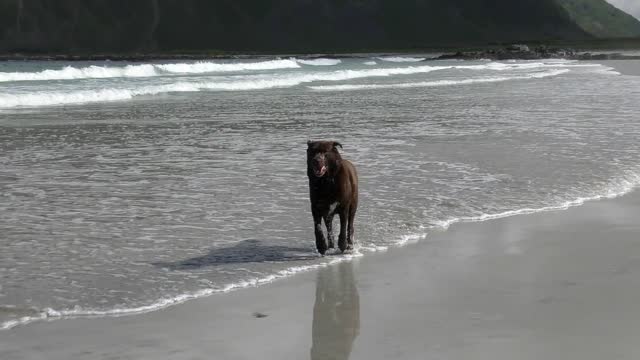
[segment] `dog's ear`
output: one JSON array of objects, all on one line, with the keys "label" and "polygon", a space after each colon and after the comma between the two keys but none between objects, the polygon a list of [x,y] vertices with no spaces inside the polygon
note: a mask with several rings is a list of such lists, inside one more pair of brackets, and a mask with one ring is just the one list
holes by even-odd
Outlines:
[{"label": "dog's ear", "polygon": [[333,148],[336,149],[338,148],[336,147],[340,147],[341,149],[343,148],[342,144],[336,141],[334,141],[333,144]]},{"label": "dog's ear", "polygon": [[310,148],[314,143],[314,141],[310,140],[307,141],[308,148]]}]

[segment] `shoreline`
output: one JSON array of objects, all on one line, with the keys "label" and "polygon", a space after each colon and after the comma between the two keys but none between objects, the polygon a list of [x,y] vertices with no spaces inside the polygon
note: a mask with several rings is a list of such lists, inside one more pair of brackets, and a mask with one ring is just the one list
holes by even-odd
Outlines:
[{"label": "shoreline", "polygon": [[160,299],[153,303],[133,308],[102,310],[92,309],[84,310],[66,309],[58,310],[47,308],[38,312],[36,308],[34,315],[15,320],[11,320],[0,324],[0,333],[24,326],[45,322],[84,319],[114,318],[143,315],[160,311],[185,304],[189,302],[201,300],[214,296],[223,296],[228,293],[270,285],[275,282],[284,281],[297,275],[321,270],[328,267],[337,266],[342,263],[353,261],[361,257],[413,245],[417,242],[425,240],[430,234],[448,230],[452,226],[459,224],[467,224],[489,222],[508,218],[569,210],[593,202],[615,199],[626,196],[634,192],[637,187],[630,183],[628,188],[624,188],[618,192],[595,196],[578,198],[562,204],[537,208],[526,208],[498,213],[449,219],[441,221],[439,225],[424,229],[424,232],[405,235],[395,243],[389,246],[359,248],[353,253],[340,254],[340,252],[330,253],[325,257],[318,256],[319,260],[325,261],[299,267],[294,266],[262,278],[228,284],[222,289],[204,289],[191,293],[180,294],[174,297]]},{"label": "shoreline", "polygon": [[[640,212],[640,193],[636,191],[617,198],[594,201],[563,211],[544,212],[480,222],[456,223],[446,231],[433,231],[426,240],[298,275],[289,279],[226,294],[204,298],[149,313],[125,317],[81,318],[31,324],[0,332],[0,358],[31,358],[47,354],[48,359],[98,358],[113,356],[140,358],[155,358],[166,356],[183,359],[218,353],[224,358],[250,359],[265,353],[271,358],[293,359],[302,357],[323,358],[321,349],[362,358],[414,358],[420,354],[443,355],[447,358],[463,358],[475,353],[482,359],[497,355],[533,359],[542,352],[549,359],[571,349],[574,340],[620,333],[612,328],[577,327],[570,321],[553,321],[569,317],[581,325],[581,319],[596,318],[607,326],[619,325],[618,318],[626,313],[630,320],[622,323],[632,329],[638,323],[627,307],[634,309],[640,295],[635,286],[628,286],[640,273],[634,254],[639,227],[635,219]],[[582,359],[600,358],[611,351],[636,343],[590,342],[599,349],[580,351]],[[609,301],[625,305],[614,312],[616,321],[596,316]],[[603,288],[626,292],[627,299],[616,296],[616,292],[602,293]],[[550,336],[535,332],[541,329],[556,331]],[[329,314],[338,310],[339,318],[331,320]],[[585,314],[580,309],[585,306],[595,307]],[[572,293],[581,289],[585,292],[582,297]],[[620,358],[633,358],[622,350]],[[336,307],[334,300],[346,305]]]},{"label": "shoreline", "polygon": [[[234,53],[212,54],[207,53],[195,54],[165,54],[161,53],[153,54],[98,54],[88,55],[66,54],[0,54],[0,62],[19,61],[66,61],[70,62],[93,61],[136,62],[169,61],[177,61],[182,60],[186,61],[209,60],[254,60],[259,59],[270,60],[278,58],[288,58],[293,57],[306,60],[310,60],[322,58],[337,59],[351,59],[388,56],[395,56],[415,54],[423,54],[423,52],[346,52],[344,53]],[[424,54],[432,54],[442,54],[442,52],[424,52]]]},{"label": "shoreline", "polygon": [[311,60],[324,58],[329,59],[365,59],[375,57],[408,56],[427,56],[423,61],[454,60],[483,60],[487,59],[496,61],[515,60],[529,60],[556,59],[590,61],[617,60],[640,60],[640,55],[626,55],[618,52],[608,53],[601,53],[581,52],[569,55],[562,53],[541,54],[531,53],[518,54],[498,53],[487,51],[479,51],[477,52],[462,52],[434,53],[410,52],[372,53],[337,54],[318,54],[314,55],[304,54],[244,55],[109,55],[91,55],[87,56],[65,55],[0,55],[0,63],[21,61],[28,62],[122,62],[135,63],[169,61],[205,61],[228,60],[266,60],[293,58],[304,60]]},{"label": "shoreline", "polygon": [[[32,53],[10,52],[0,53],[0,62],[19,61],[64,61],[68,62],[83,61],[141,62],[164,61],[181,61],[226,60],[255,59],[268,59],[296,57],[302,59],[315,59],[320,58],[343,59],[394,56],[425,55],[428,61],[454,59],[471,60],[483,58],[489,58],[497,60],[517,60],[540,59],[542,55],[550,55],[556,58],[565,58],[571,60],[640,60],[640,39],[615,39],[610,41],[606,40],[582,43],[578,42],[554,42],[524,41],[519,44],[527,44],[533,51],[520,52],[516,51],[509,51],[510,48],[521,46],[515,44],[499,44],[459,46],[449,46],[426,48],[398,49],[376,49],[334,50],[316,52],[302,51],[262,51],[258,52],[244,51],[221,51],[209,50],[189,52],[115,53],[84,53],[80,52],[58,53]],[[541,50],[540,54],[535,50]]]}]

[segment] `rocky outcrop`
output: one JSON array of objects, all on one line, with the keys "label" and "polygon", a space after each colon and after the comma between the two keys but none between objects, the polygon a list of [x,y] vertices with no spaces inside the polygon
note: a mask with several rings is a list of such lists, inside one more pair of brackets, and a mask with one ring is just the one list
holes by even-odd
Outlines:
[{"label": "rocky outcrop", "polygon": [[478,51],[458,52],[439,56],[434,60],[528,60],[551,59],[590,60],[613,60],[640,59],[640,56],[621,54],[623,53],[599,53],[579,52],[569,48],[555,48],[544,46],[539,46],[534,48],[530,48],[525,45],[511,45],[504,48],[490,49]]}]

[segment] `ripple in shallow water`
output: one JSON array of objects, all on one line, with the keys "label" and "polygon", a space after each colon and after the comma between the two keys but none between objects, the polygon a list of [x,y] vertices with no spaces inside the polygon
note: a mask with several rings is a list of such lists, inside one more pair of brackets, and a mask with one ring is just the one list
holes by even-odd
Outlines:
[{"label": "ripple in shallow water", "polygon": [[[181,94],[126,103],[89,105],[0,114],[0,226],[2,230],[0,260],[0,320],[63,316],[118,314],[130,311],[146,311],[202,295],[265,282],[344,258],[336,255],[321,259],[315,255],[305,172],[305,144],[308,139],[334,138],[343,141],[345,156],[357,163],[361,180],[361,205],[357,218],[356,236],[363,252],[382,249],[423,236],[430,226],[444,225],[455,219],[482,219],[530,209],[558,207],[573,200],[626,191],[638,183],[638,104],[633,101],[640,90],[637,78],[598,73],[594,67],[574,67],[569,74],[551,78],[489,84],[468,84],[460,87],[376,89],[356,92],[315,92],[301,87],[250,92]],[[375,78],[376,83],[418,82],[469,76],[467,72],[460,70]],[[370,68],[360,62],[344,62],[336,66]]]}]

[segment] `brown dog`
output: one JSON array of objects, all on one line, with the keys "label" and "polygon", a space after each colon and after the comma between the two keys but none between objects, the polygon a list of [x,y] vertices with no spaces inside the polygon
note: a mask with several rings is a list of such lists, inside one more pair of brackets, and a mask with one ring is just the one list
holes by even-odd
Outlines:
[{"label": "brown dog", "polygon": [[[338,240],[338,247],[342,251],[353,249],[354,219],[358,204],[358,179],[355,167],[352,163],[342,158],[337,148],[343,146],[339,143],[332,141],[309,141],[307,152],[307,173],[309,180],[311,207],[315,228],[316,248],[323,256],[328,248],[334,248],[334,243],[332,229],[333,216],[337,213],[340,219],[340,232]],[[327,229],[328,245],[323,232],[321,222],[323,218]]]}]

